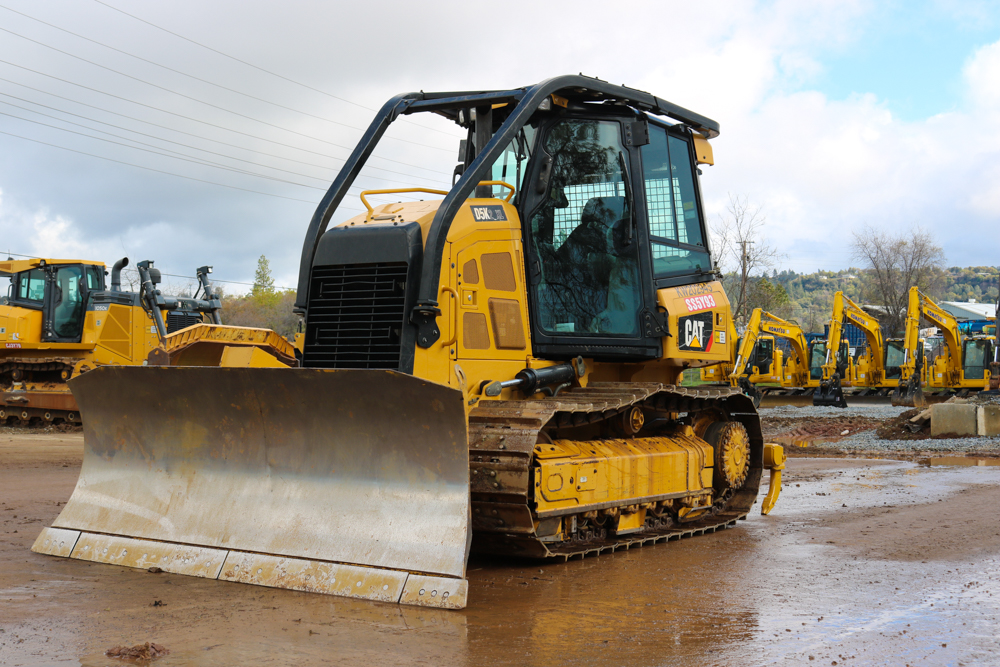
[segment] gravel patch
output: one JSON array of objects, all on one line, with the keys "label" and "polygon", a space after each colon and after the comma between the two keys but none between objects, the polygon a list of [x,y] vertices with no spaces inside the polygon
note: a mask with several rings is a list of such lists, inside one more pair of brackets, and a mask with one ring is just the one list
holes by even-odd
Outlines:
[{"label": "gravel patch", "polygon": [[825,443],[817,443],[813,446],[820,447],[825,446],[836,449],[866,451],[941,452],[985,453],[1000,453],[1000,437],[979,437],[909,440],[880,440],[874,431],[863,431],[846,437],[837,442]]},{"label": "gravel patch", "polygon": [[892,419],[911,408],[879,404],[868,404],[840,408],[825,406],[779,406],[759,409],[762,419],[773,417],[806,418],[828,417],[833,418],[840,418],[848,416],[862,416],[877,419]]}]

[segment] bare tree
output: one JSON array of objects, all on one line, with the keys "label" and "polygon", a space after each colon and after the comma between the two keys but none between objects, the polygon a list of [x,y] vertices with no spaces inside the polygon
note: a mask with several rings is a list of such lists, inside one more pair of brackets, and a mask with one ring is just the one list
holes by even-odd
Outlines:
[{"label": "bare tree", "polygon": [[945,255],[930,233],[918,227],[897,235],[866,225],[861,232],[854,232],[852,246],[854,257],[863,263],[863,297],[869,302],[880,307],[882,311],[880,318],[884,332],[888,335],[897,335],[903,328],[908,302],[908,291],[913,285],[925,292],[932,292],[939,288],[943,279],[942,273],[945,263]]},{"label": "bare tree", "polygon": [[716,260],[723,275],[723,282],[730,299],[734,301],[733,307],[734,317],[737,321],[746,322],[753,308],[754,294],[758,293],[762,296],[773,296],[773,291],[753,289],[760,276],[755,277],[755,273],[760,274],[776,266],[779,256],[777,249],[767,243],[763,235],[763,228],[767,220],[760,205],[750,205],[749,197],[730,194],[726,214],[719,217],[712,230],[715,237]]}]

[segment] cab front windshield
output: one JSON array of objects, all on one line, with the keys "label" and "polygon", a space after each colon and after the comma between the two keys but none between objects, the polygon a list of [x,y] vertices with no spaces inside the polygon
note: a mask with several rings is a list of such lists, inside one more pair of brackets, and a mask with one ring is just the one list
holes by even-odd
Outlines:
[{"label": "cab front windshield", "polygon": [[901,367],[905,361],[905,353],[902,341],[888,341],[885,354],[885,377],[889,379],[899,379],[901,376]]},{"label": "cab front windshield", "polygon": [[822,379],[823,375],[822,367],[825,362],[826,352],[827,346],[825,342],[817,341],[811,345],[809,356],[810,360],[809,366],[810,370],[810,378],[814,380],[818,380]]}]

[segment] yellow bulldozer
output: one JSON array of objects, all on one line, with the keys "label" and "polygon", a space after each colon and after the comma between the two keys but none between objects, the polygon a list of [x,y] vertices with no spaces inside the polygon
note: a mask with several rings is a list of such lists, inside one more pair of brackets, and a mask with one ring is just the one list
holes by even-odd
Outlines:
[{"label": "yellow bulldozer", "polygon": [[286,341],[268,330],[221,326],[220,301],[208,279],[212,267],[203,266],[196,270],[199,287],[193,297],[165,297],[157,287],[162,277],[151,261],[138,262],[139,291],[122,290],[121,273],[129,259],[118,260],[112,268],[110,287],[106,285],[106,265],[97,261],[35,258],[0,262],[0,275],[10,278],[8,293],[0,303],[0,423],[81,423],[81,412],[66,382],[101,366],[161,364],[188,365],[297,365],[294,348]]},{"label": "yellow bulldozer", "polygon": [[[736,525],[756,502],[764,469],[773,471],[765,510],[774,504],[784,458],[780,447],[765,444],[752,400],[731,388],[696,389],[679,386],[683,370],[731,359],[730,306],[711,262],[697,167],[714,161],[708,139],[719,134],[718,123],[648,93],[583,76],[565,76],[510,90],[402,94],[384,104],[317,208],[304,240],[296,304],[305,318],[303,368],[103,367],[70,381],[84,414],[85,455],[79,483],[60,515],[32,546],[40,553],[233,581],[415,605],[462,609],[467,600],[466,564],[470,551],[530,558],[565,559],[700,534]],[[439,199],[368,205],[366,213],[330,227],[331,218],[391,122],[418,113],[438,114],[467,130],[454,186]]]}]

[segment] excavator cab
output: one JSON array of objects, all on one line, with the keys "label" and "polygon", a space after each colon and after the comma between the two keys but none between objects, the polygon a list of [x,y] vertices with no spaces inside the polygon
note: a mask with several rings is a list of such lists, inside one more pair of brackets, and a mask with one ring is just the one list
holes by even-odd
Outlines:
[{"label": "excavator cab", "polygon": [[984,380],[986,371],[990,368],[990,364],[994,356],[993,350],[994,340],[984,337],[968,338],[963,341],[962,361],[963,371],[963,378],[967,380]]},{"label": "excavator cab", "polygon": [[809,378],[812,380],[823,380],[823,371],[822,367],[825,361],[827,345],[826,341],[819,339],[810,342],[808,355],[809,357]]},{"label": "excavator cab", "polygon": [[773,337],[760,336],[758,339],[754,352],[752,366],[757,369],[757,374],[764,376],[770,375],[774,361],[775,342]]}]

